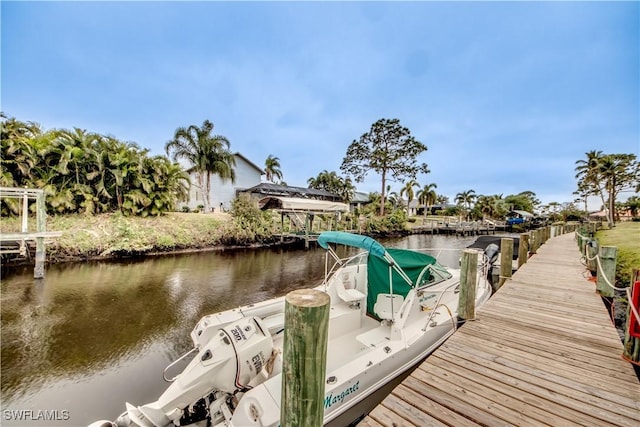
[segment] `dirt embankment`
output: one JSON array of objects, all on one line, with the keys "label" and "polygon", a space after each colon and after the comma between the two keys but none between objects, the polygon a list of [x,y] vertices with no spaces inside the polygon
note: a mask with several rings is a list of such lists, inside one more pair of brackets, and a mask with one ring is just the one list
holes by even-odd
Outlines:
[{"label": "dirt embankment", "polygon": [[[62,231],[62,236],[47,240],[46,252],[48,262],[61,262],[94,259],[104,259],[151,255],[175,252],[183,252],[269,245],[273,243],[269,237],[257,234],[237,225],[228,213],[212,213],[208,214],[190,213],[172,213],[158,217],[128,217],[118,214],[109,214],[90,216],[79,215],[57,216],[48,216],[46,226],[48,231]],[[21,226],[19,218],[3,218],[0,224],[0,232],[6,233],[19,231]],[[35,232],[35,219],[29,218],[29,232]]]}]

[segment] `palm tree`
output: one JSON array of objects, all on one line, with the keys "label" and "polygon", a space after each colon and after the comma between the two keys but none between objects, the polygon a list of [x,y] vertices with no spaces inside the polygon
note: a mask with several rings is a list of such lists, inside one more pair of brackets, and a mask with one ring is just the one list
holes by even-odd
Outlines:
[{"label": "palm tree", "polygon": [[601,157],[597,168],[597,172],[605,182],[605,188],[609,196],[608,197],[607,209],[608,213],[607,216],[610,228],[615,222],[614,216],[615,210],[615,198],[616,178],[618,165],[615,159],[612,155],[606,155]]},{"label": "palm tree", "polygon": [[389,192],[389,190],[387,190],[387,200],[391,205],[393,209],[397,208],[398,206],[402,204],[402,197],[396,192]]},{"label": "palm tree", "polygon": [[[601,173],[601,163],[604,157],[602,151],[598,150],[592,150],[585,153],[587,160],[577,160],[575,169],[576,173],[575,177],[578,179],[578,190],[585,198],[585,211],[587,196],[591,194],[596,194],[600,196],[603,206],[607,206],[604,197],[604,193],[600,183],[602,178]],[[611,219],[609,215],[606,216],[610,223]]]},{"label": "palm tree", "polygon": [[281,166],[279,160],[279,158],[272,155],[269,155],[265,161],[265,167],[266,181],[273,182],[273,178],[278,178],[278,182],[282,182],[281,181],[283,177],[281,170]]},{"label": "palm tree", "polygon": [[196,174],[199,186],[204,195],[203,199],[205,211],[210,212],[211,175],[218,175],[222,180],[230,179],[235,182],[235,157],[229,150],[230,144],[226,137],[219,135],[212,135],[214,125],[209,120],[205,120],[200,128],[193,124],[186,128],[182,127],[176,129],[173,139],[165,144],[165,149],[168,155],[172,153],[173,160],[184,159],[192,164],[188,171]]},{"label": "palm tree", "polygon": [[307,180],[308,188],[321,189],[331,192],[340,185],[340,178],[334,170],[330,172],[325,169],[317,175],[317,177],[312,177]]},{"label": "palm tree", "polygon": [[483,221],[488,217],[492,217],[494,212],[493,199],[489,196],[481,195],[477,197],[476,208],[479,209],[483,216]]},{"label": "palm tree", "polygon": [[418,193],[417,197],[419,202],[425,205],[424,212],[425,217],[427,216],[427,212],[431,213],[430,211],[431,206],[436,202],[438,197],[434,189],[437,188],[437,184],[433,183],[429,183],[424,186]]},{"label": "palm tree", "polygon": [[449,197],[444,195],[438,195],[436,199],[436,203],[443,205],[443,206],[448,204],[449,202]]},{"label": "palm tree", "polygon": [[400,191],[400,197],[402,197],[405,193],[407,196],[408,201],[407,204],[407,214],[409,217],[411,213],[410,210],[410,206],[411,202],[414,198],[415,194],[413,188],[415,187],[419,187],[419,183],[414,179],[413,179],[408,182],[405,185]]},{"label": "palm tree", "polygon": [[475,208],[478,208],[482,214],[484,220],[486,217],[493,218],[498,218],[503,217],[506,213],[506,209],[502,194],[498,194],[489,196],[483,195],[478,196],[476,201]]},{"label": "palm tree", "polygon": [[467,215],[471,208],[471,204],[475,201],[476,197],[475,191],[471,189],[471,190],[464,191],[460,193],[457,193],[454,200],[459,204],[466,208]]},{"label": "palm tree", "polygon": [[37,162],[37,152],[31,141],[43,134],[38,124],[31,122],[24,123],[13,118],[7,118],[4,113],[0,113],[1,122],[0,131],[0,145],[2,154],[0,157],[0,186],[13,187],[21,187],[27,185],[30,175],[31,168],[35,166]]},{"label": "palm tree", "polygon": [[316,176],[318,177],[312,177],[307,180],[308,188],[322,189],[337,195],[341,197],[344,202],[347,203],[352,199],[355,192],[355,187],[350,179],[351,178],[344,178],[340,176],[334,171],[324,170]]}]

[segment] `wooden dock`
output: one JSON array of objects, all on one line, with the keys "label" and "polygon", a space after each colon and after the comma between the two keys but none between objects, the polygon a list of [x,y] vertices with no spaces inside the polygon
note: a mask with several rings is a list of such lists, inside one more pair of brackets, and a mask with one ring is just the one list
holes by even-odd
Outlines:
[{"label": "wooden dock", "polygon": [[580,254],[572,233],[549,239],[478,312],[474,321],[468,322],[414,371],[361,422],[358,426],[575,426],[640,426],[640,384],[631,365],[621,358],[622,344],[599,295],[595,293],[595,284],[585,279],[586,269],[580,262]]},{"label": "wooden dock", "polygon": [[411,225],[411,232],[415,234],[439,234],[452,235],[469,236],[487,234],[495,234],[496,231],[505,231],[509,228],[503,224],[488,223],[475,221],[473,222],[452,222],[428,220],[423,220],[421,225]]}]

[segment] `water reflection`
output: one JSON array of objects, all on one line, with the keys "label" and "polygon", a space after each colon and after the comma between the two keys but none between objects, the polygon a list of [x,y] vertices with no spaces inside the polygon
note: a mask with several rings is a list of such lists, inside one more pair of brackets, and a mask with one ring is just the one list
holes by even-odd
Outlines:
[{"label": "water reflection", "polygon": [[[155,400],[167,385],[162,379],[162,369],[191,347],[189,332],[199,318],[206,314],[286,294],[293,289],[316,286],[322,279],[324,268],[324,250],[245,250],[229,252],[207,252],[116,263],[81,263],[48,267],[45,279],[34,282],[31,269],[14,272],[1,280],[1,374],[2,410],[68,410],[70,420],[46,421],[47,425],[83,425],[100,418],[113,419],[124,410],[124,401],[140,404]],[[387,246],[414,249],[428,247],[460,249],[471,243],[473,238],[416,235],[384,241]],[[440,258],[444,264],[456,266],[460,252],[444,251]],[[42,421],[10,420],[5,417],[1,425],[43,425]],[[352,250],[338,248],[344,254]]]}]

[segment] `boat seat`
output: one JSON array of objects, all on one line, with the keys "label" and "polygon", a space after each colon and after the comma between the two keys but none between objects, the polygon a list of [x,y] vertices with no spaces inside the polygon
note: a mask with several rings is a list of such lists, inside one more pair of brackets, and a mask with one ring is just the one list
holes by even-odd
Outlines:
[{"label": "boat seat", "polygon": [[336,280],[335,282],[336,292],[339,298],[348,303],[353,303],[362,301],[366,297],[363,293],[354,288],[346,288],[345,284],[351,284],[351,275],[343,275],[342,280]]},{"label": "boat seat", "polygon": [[382,294],[378,294],[373,310],[376,316],[382,320],[394,320],[395,316],[401,309],[404,301],[404,297],[400,295],[394,294],[384,294],[380,293]]}]

